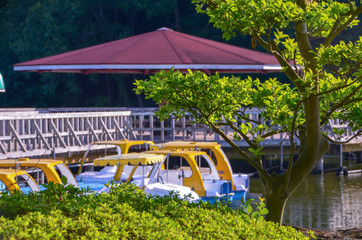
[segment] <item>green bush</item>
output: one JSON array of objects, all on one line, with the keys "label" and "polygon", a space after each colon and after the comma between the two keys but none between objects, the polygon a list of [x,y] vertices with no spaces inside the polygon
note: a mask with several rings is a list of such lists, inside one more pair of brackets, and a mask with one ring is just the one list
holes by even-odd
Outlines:
[{"label": "green bush", "polygon": [[293,228],[277,226],[273,223],[264,221],[261,216],[266,212],[259,204],[258,214],[253,214],[248,206],[244,209],[233,210],[226,205],[220,203],[213,205],[205,202],[193,203],[179,199],[175,193],[165,197],[154,197],[146,196],[143,192],[133,185],[124,184],[117,187],[112,184],[110,193],[94,194],[87,190],[81,190],[56,184],[49,184],[47,189],[39,193],[23,194],[19,193],[13,194],[1,194],[0,199],[0,239],[307,239],[303,234],[296,232]]}]

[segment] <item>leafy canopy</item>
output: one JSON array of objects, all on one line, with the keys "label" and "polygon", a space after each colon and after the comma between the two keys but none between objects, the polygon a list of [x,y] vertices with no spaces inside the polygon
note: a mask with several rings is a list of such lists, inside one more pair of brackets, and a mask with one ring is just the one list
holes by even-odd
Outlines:
[{"label": "leafy canopy", "polygon": [[[253,42],[258,44],[276,57],[291,84],[283,84],[275,79],[270,79],[264,82],[252,78],[242,79],[235,77],[208,76],[199,72],[190,72],[185,75],[173,71],[156,74],[147,81],[136,81],[137,93],[144,93],[161,105],[158,115],[163,119],[173,115],[178,117],[187,112],[198,122],[204,123],[217,133],[257,170],[262,180],[265,191],[267,207],[270,211],[266,219],[281,223],[285,204],[288,198],[303,180],[308,175],[329,149],[329,142],[340,143],[347,142],[362,134],[362,67],[362,37],[353,42],[336,41],[338,36],[346,29],[355,26],[360,22],[357,18],[362,12],[362,6],[351,1],[314,0],[194,0],[197,11],[210,16],[210,22],[223,31],[223,37],[229,39],[239,34],[250,35]],[[290,150],[288,167],[285,173],[271,174],[265,169],[261,158],[263,145],[276,134],[289,138]],[[324,128],[330,121],[339,119],[341,126],[350,126],[355,133],[344,138],[345,129],[333,128],[333,136],[324,132]],[[247,150],[239,148],[234,140],[243,139],[249,146]],[[247,111],[260,116],[250,118]],[[230,137],[228,128],[234,131],[234,135]],[[296,138],[300,142],[297,150]],[[297,152],[298,160],[293,158]]]},{"label": "leafy canopy", "polygon": [[[195,118],[195,122],[211,125],[219,125],[225,123],[229,123],[237,129],[240,123],[241,131],[233,137],[238,140],[247,136],[258,134],[253,140],[256,150],[259,143],[266,137],[281,131],[277,126],[283,126],[285,132],[291,131],[293,127],[293,114],[299,101],[299,97],[296,89],[287,84],[283,84],[275,79],[270,79],[262,83],[258,78],[254,80],[250,77],[243,80],[238,77],[231,76],[231,77],[217,75],[207,75],[197,71],[183,74],[178,71],[162,71],[153,76],[147,81],[137,80],[135,84],[137,86],[136,93],[145,93],[146,98],[150,98],[160,105],[159,111],[155,114],[163,120],[171,116],[178,118],[189,112]],[[245,111],[248,109],[256,109],[261,110],[261,118],[268,124],[254,123],[250,122],[250,116]],[[300,114],[294,121],[303,124],[303,114]]]},{"label": "leafy canopy", "polygon": [[[327,125],[329,120],[339,119],[341,123],[350,126],[357,135],[361,134],[362,120],[361,102],[362,98],[362,67],[362,36],[357,41],[346,43],[342,41],[331,45],[331,43],[344,29],[358,25],[359,21],[357,17],[362,11],[361,6],[357,7],[355,2],[319,1],[313,1],[308,4],[303,1],[278,0],[274,1],[256,0],[258,1],[234,0],[217,1],[213,0],[192,0],[196,5],[197,11],[208,15],[214,26],[223,30],[224,38],[229,39],[239,33],[250,35],[263,47],[277,58],[291,82],[291,86],[281,84],[275,79],[270,79],[263,83],[257,79],[253,81],[250,77],[244,80],[234,77],[207,76],[201,73],[189,73],[183,77],[179,72],[173,73],[163,72],[151,78],[149,83],[137,82],[138,93],[144,91],[147,97],[153,99],[158,103],[162,103],[162,99],[166,99],[167,104],[160,109],[159,117],[165,118],[172,113],[178,117],[185,111],[195,114],[199,121],[207,124],[224,119],[229,122],[236,116],[246,121],[249,117],[242,114],[242,108],[256,108],[262,112],[263,122],[268,121],[272,127],[278,124],[282,127],[284,132],[294,134],[305,126],[305,103],[312,96],[317,96],[320,100],[320,126]],[[341,139],[346,130],[333,129],[337,139]],[[259,130],[264,129],[249,127],[251,136]],[[240,136],[235,136],[238,141]],[[238,125],[244,129],[244,125]],[[343,139],[347,141],[352,139]]]}]

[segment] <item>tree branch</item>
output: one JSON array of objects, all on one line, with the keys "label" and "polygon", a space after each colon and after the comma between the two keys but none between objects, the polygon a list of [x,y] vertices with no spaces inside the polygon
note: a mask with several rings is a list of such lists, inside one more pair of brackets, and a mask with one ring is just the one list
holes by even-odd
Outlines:
[{"label": "tree branch", "polygon": [[[291,133],[294,134],[295,131],[296,121],[298,114],[299,109],[303,101],[300,98],[300,94],[299,96],[299,100],[294,110],[292,125],[291,129]],[[293,137],[294,139],[294,135],[292,135],[292,139],[290,140],[294,140]]]},{"label": "tree branch", "polygon": [[324,125],[329,119],[332,114],[337,110],[343,106],[357,101],[360,101],[360,98],[350,100],[361,88],[362,90],[362,84],[359,85],[359,86],[343,99],[340,103],[335,105],[330,109],[329,113],[328,113],[322,117],[320,125]]},{"label": "tree branch", "polygon": [[285,189],[287,195],[289,195],[289,186],[291,175],[292,170],[293,166],[293,159],[296,148],[294,141],[293,133],[290,133],[292,134],[288,136],[290,137],[291,151],[289,156],[289,160],[288,167],[286,173],[286,180],[284,185],[284,189]]},{"label": "tree branch", "polygon": [[288,194],[289,185],[293,164],[293,158],[296,148],[294,141],[294,136],[296,124],[296,121],[298,114],[297,114],[302,103],[301,99],[300,101],[300,95],[299,97],[299,101],[296,107],[295,106],[294,112],[292,124],[291,131],[289,135],[291,147],[290,157],[289,158],[289,162],[286,174],[285,189],[287,192]]},{"label": "tree branch", "polygon": [[270,177],[267,173],[263,168],[261,164],[259,164],[251,159],[249,156],[232,141],[227,137],[223,131],[212,123],[210,123],[210,125],[216,133],[220,135],[227,143],[229,143],[232,148],[237,151],[240,155],[246,159],[248,163],[252,165],[258,172],[261,178],[262,178],[266,181],[269,181]]},{"label": "tree branch", "polygon": [[257,121],[246,117],[244,114],[241,115],[237,113],[234,115],[238,116],[241,120],[243,120],[257,124],[259,124],[261,123]]},{"label": "tree branch", "polygon": [[320,96],[331,93],[332,92],[333,92],[343,89],[352,85],[360,80],[361,80],[361,78],[357,78],[354,80],[349,84],[341,85],[343,86],[336,87],[324,92],[320,92],[316,95],[319,96]]},{"label": "tree branch", "polygon": [[354,7],[350,5],[351,10],[350,12],[351,16],[341,27],[337,29],[338,23],[339,25],[340,21],[338,18],[334,24],[333,28],[329,34],[326,38],[323,44],[325,47],[329,46],[333,39],[337,37],[345,28],[347,28],[350,23],[361,13],[362,13],[362,5],[358,6],[355,12],[351,9]]},{"label": "tree branch", "polygon": [[243,138],[249,145],[251,147],[254,149],[257,149],[257,146],[251,141],[250,140],[248,136],[246,134],[242,133],[242,131],[236,127],[229,121],[227,119],[228,125],[229,127],[236,132],[240,134]]},{"label": "tree branch", "polygon": [[341,142],[339,141],[337,141],[333,139],[326,134],[323,133],[324,137],[330,142],[333,144],[344,144],[348,143],[355,138],[359,136],[362,136],[362,130],[359,130],[358,132],[353,135],[353,136],[346,140]]},{"label": "tree branch", "polygon": [[264,48],[269,51],[271,50],[271,52],[277,59],[280,64],[283,68],[285,73],[287,76],[295,85],[300,90],[302,86],[301,85],[300,83],[295,81],[296,79],[300,79],[299,75],[297,73],[289,64],[282,54],[282,52],[276,44],[268,43],[257,34],[255,33],[251,35],[258,41],[258,43]]},{"label": "tree branch", "polygon": [[276,134],[284,133],[286,131],[278,130],[273,130],[275,131],[270,131],[267,133],[263,135],[261,135],[262,138],[266,138],[272,136]]}]

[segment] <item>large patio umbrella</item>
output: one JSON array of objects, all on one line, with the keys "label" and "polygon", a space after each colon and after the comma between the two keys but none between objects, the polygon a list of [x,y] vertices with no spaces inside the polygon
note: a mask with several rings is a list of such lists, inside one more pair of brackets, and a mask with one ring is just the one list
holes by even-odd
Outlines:
[{"label": "large patio umbrella", "polygon": [[45,72],[90,73],[117,73],[150,74],[160,71],[162,69],[178,69],[184,72],[188,69],[202,71],[206,73],[227,73],[260,72],[262,73],[280,71],[281,67],[276,58],[272,55],[198,37],[182,33],[166,28],[160,28],[158,30],[122,39],[77,50],[16,64],[14,66],[14,70],[19,71]]}]

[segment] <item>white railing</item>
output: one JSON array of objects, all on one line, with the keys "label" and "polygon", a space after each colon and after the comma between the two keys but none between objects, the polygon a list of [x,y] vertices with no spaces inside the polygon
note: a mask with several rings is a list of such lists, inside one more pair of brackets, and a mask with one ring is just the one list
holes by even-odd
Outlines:
[{"label": "white railing", "polygon": [[[158,109],[149,109],[153,111],[141,111],[143,112],[132,111],[130,121],[132,128],[132,133],[139,139],[152,140],[156,142],[173,141],[181,140],[184,141],[215,141],[221,143],[223,146],[228,144],[216,134],[212,130],[206,126],[201,124],[193,123],[193,119],[189,116],[182,117],[181,119],[177,120],[173,118],[163,121],[159,121],[157,117],[154,116],[154,111]],[[285,134],[278,134],[270,137],[263,142],[264,145],[271,146],[280,145],[283,140],[287,146],[289,144]],[[264,123],[260,116],[260,111],[256,110],[250,110],[245,113],[250,114],[250,120],[257,121]],[[231,138],[233,138],[234,131],[229,127],[225,127],[221,129]],[[246,147],[249,145],[244,141],[237,142],[238,146]],[[234,125],[240,124],[246,121],[236,121]],[[250,136],[252,139],[257,136]]]},{"label": "white railing", "polygon": [[0,159],[23,157],[41,156],[50,155],[54,153],[62,153],[84,151],[90,142],[102,140],[110,140],[128,138],[132,138],[128,121],[129,121],[130,111],[114,112],[97,112],[75,113],[40,113],[37,111],[28,111],[26,112],[1,112],[0,119]]},{"label": "white railing", "polygon": [[[198,141],[217,141],[223,145],[227,144],[218,135],[213,133],[208,127],[199,124],[195,124],[190,116],[186,116],[179,120],[171,119],[160,121],[154,114],[155,108],[92,108],[70,109],[59,108],[55,109],[0,109],[0,159],[41,156],[42,157],[51,157],[55,154],[80,152],[85,151],[88,145],[94,141],[128,139],[151,140],[155,142],[173,141],[177,140]],[[282,142],[284,146],[289,145],[288,140],[284,134],[278,134],[267,139],[262,143],[267,146],[280,146]],[[260,118],[260,112],[256,110],[249,110],[250,119],[263,122]],[[233,132],[229,127],[222,130],[224,130],[228,136],[233,137]],[[247,146],[246,142],[240,141],[238,146]],[[334,126],[339,125],[333,122],[329,124]],[[354,134],[348,131],[345,136]]]}]

